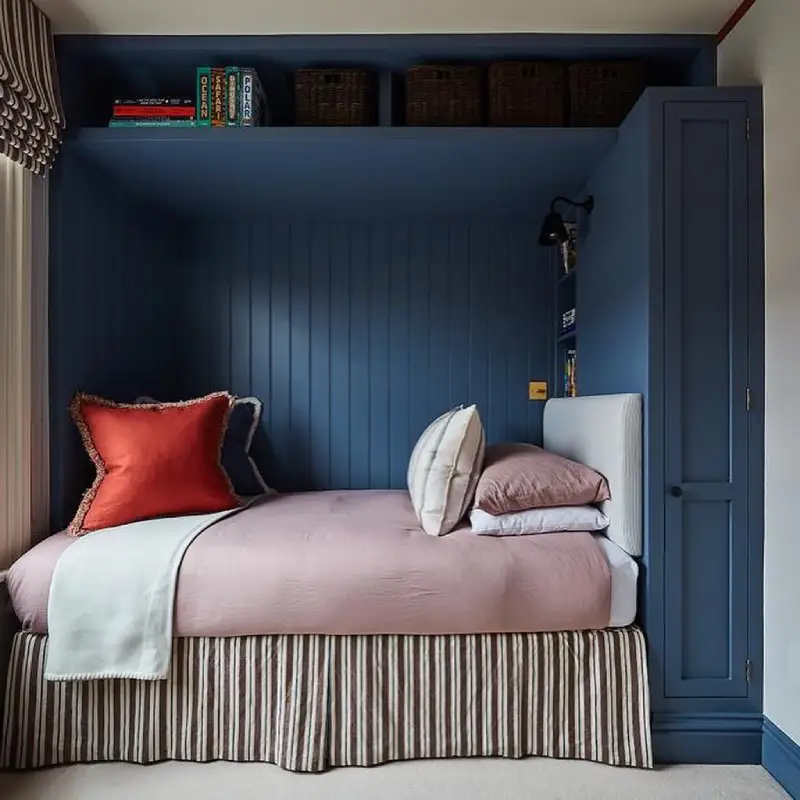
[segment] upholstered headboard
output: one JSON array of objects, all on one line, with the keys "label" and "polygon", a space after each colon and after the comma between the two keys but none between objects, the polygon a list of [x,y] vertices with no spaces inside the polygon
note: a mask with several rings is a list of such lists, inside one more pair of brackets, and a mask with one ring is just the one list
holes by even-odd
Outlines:
[{"label": "upholstered headboard", "polygon": [[543,445],[546,449],[587,465],[604,475],[609,484],[611,499],[603,504],[603,511],[611,520],[606,536],[630,555],[641,556],[643,544],[642,467],[642,397],[638,393],[549,400],[545,405],[543,427]]}]

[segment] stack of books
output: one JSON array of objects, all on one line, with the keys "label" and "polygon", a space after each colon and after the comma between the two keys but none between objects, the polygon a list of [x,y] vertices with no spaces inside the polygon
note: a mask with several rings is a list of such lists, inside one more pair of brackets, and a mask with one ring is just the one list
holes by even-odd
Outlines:
[{"label": "stack of books", "polygon": [[197,124],[196,119],[196,108],[193,100],[189,98],[167,97],[144,97],[135,99],[118,99],[114,101],[112,116],[109,127],[193,127]]},{"label": "stack of books", "polygon": [[575,317],[576,311],[574,307],[562,313],[561,330],[562,335],[575,329]]},{"label": "stack of books", "polygon": [[577,396],[576,371],[576,349],[568,349],[565,354],[564,369],[564,396],[569,398]]},{"label": "stack of books", "polygon": [[250,127],[269,125],[269,115],[264,91],[257,73],[253,68],[233,66],[227,67],[197,67],[197,126],[228,127]]},{"label": "stack of books", "polygon": [[561,244],[561,263],[564,274],[569,274],[575,267],[577,263],[578,233],[578,227],[577,223],[564,221],[564,224],[568,234],[568,240]]}]

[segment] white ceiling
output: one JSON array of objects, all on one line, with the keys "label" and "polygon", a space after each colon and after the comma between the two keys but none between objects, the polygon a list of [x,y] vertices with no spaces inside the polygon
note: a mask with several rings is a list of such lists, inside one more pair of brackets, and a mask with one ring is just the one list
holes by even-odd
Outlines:
[{"label": "white ceiling", "polygon": [[716,33],[738,5],[740,0],[35,0],[51,18],[58,33],[145,34],[263,34],[536,32],[589,33]]}]

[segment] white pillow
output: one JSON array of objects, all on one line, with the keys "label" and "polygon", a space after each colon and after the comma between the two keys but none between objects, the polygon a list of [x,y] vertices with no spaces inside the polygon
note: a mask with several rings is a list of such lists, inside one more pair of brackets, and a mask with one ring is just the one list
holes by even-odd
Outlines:
[{"label": "white pillow", "polygon": [[539,508],[499,515],[492,515],[480,509],[472,509],[470,516],[473,533],[503,536],[535,534],[571,531],[598,531],[608,527],[610,521],[598,508],[588,505]]},{"label": "white pillow", "polygon": [[414,509],[422,527],[429,534],[438,536],[450,532],[464,515],[471,502],[482,467],[485,448],[484,432],[476,405],[466,408],[460,407],[447,412],[428,426],[415,445],[409,464],[407,477],[409,491]]}]

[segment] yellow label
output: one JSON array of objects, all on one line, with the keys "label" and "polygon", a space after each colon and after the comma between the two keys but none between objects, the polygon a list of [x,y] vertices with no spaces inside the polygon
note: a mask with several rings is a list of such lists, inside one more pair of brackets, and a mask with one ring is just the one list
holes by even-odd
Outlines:
[{"label": "yellow label", "polygon": [[547,381],[529,381],[529,400],[533,401],[538,400],[547,400]]}]

